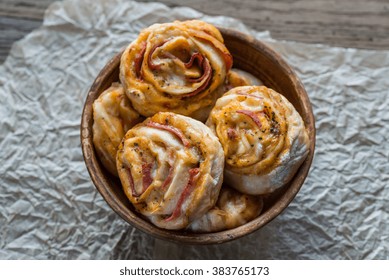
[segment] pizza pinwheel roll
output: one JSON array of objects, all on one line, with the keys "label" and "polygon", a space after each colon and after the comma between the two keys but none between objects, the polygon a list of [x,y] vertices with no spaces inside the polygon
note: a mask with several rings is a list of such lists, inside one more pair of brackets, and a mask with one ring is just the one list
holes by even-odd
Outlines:
[{"label": "pizza pinwheel roll", "polygon": [[129,100],[124,93],[123,87],[118,83],[114,83],[111,87],[104,91],[93,103],[93,117],[94,121],[92,131],[93,129],[93,140],[95,149],[100,160],[106,169],[113,175],[117,176],[116,161],[116,155],[118,147],[126,131],[144,119],[133,109]]},{"label": "pizza pinwheel roll", "polygon": [[303,120],[293,106],[285,97],[271,89],[264,86],[246,86],[234,88],[221,97],[217,102],[206,123],[218,137],[222,145],[226,159],[225,174],[225,182],[243,193],[256,195],[270,193],[287,183],[296,172],[308,153],[309,139]]},{"label": "pizza pinwheel roll", "polygon": [[117,155],[117,166],[121,182],[125,193],[136,210],[157,226],[161,228],[176,230],[186,228],[193,220],[202,216],[216,203],[223,177],[224,157],[222,146],[215,135],[203,123],[188,117],[168,112],[161,112],[137,125],[127,132],[119,148]]},{"label": "pizza pinwheel roll", "polygon": [[120,79],[125,88],[127,96],[131,99],[134,108],[142,115],[149,117],[158,112],[168,111],[188,116],[205,121],[217,98],[223,94],[223,86],[226,75],[232,65],[232,57],[224,44],[220,32],[212,25],[198,20],[182,21],[176,21],[172,23],[155,24],[143,30],[135,41],[129,45],[121,57],[120,72]]},{"label": "pizza pinwheel roll", "polygon": [[188,228],[188,230],[195,232],[215,232],[235,228],[247,223],[257,217],[261,213],[263,206],[263,201],[262,197],[243,194],[231,188],[223,186],[220,192],[216,205],[200,218],[192,222]]},{"label": "pizza pinwheel roll", "polygon": [[259,86],[264,84],[257,78],[251,74],[245,71],[236,68],[232,68],[227,74],[226,80],[225,83],[226,84],[225,91],[226,92],[230,90],[235,87],[242,86],[247,86],[252,85]]}]

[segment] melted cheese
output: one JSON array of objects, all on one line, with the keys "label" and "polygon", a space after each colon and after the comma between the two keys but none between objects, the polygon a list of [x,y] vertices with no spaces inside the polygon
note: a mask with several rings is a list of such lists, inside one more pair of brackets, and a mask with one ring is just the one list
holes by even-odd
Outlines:
[{"label": "melted cheese", "polygon": [[120,79],[125,88],[125,92],[132,102],[135,109],[142,115],[151,116],[160,111],[167,111],[193,117],[205,121],[211,108],[220,94],[219,88],[223,86],[227,73],[232,65],[232,57],[225,46],[221,34],[214,26],[197,20],[159,24],[153,25],[143,30],[138,37],[123,53],[120,66]]},{"label": "melted cheese", "polygon": [[[222,148],[220,143],[207,126],[200,122],[187,117],[172,113],[165,113],[161,112],[134,127],[126,133],[117,153],[117,167],[123,188],[127,196],[136,209],[158,227],[170,229],[182,229],[195,219],[203,215],[216,203],[223,177],[224,157]],[[152,180],[149,186],[144,186],[148,179]],[[150,172],[149,166],[153,166]]]},{"label": "melted cheese", "polygon": [[246,195],[227,187],[223,187],[221,191],[216,205],[204,215],[200,218],[192,222],[188,228],[188,230],[195,232],[213,232],[225,230],[237,227],[247,223],[257,217],[263,209],[263,201],[261,197],[257,196]]},{"label": "melted cheese", "polygon": [[113,175],[117,176],[116,163],[116,157],[117,149],[126,131],[142,120],[138,113],[133,109],[130,102],[124,93],[123,88],[120,84],[114,83],[111,87],[104,91],[99,98],[94,101],[93,106],[93,117],[94,121],[93,126],[93,142],[99,158],[103,164]]},{"label": "melted cheese", "polygon": [[263,86],[245,86],[233,88],[218,100],[206,123],[218,137],[222,144],[226,159],[225,176],[227,184],[247,194],[263,194],[271,192],[287,183],[295,173],[308,153],[309,139],[302,119],[291,103],[283,95]]}]

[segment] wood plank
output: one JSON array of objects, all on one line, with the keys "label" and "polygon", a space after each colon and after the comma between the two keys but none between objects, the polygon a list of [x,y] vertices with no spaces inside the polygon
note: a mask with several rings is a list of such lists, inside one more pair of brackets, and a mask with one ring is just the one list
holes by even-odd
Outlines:
[{"label": "wood plank", "polygon": [[50,4],[54,2],[54,0],[22,0],[24,1],[16,0],[1,0],[0,5],[0,16],[13,17],[25,19],[34,19],[42,21],[43,16],[46,9]]},{"label": "wood plank", "polygon": [[[211,15],[225,15],[240,19],[249,26],[258,30],[269,30],[275,39],[280,39],[311,43],[322,43],[335,46],[374,49],[389,49],[389,0],[355,0],[351,1],[345,0],[280,0],[276,1],[266,0],[237,0],[160,0],[171,7],[178,6],[188,6]],[[1,0],[0,5],[0,63],[3,62],[13,42],[19,39],[40,25],[46,8],[55,0]],[[144,2],[151,2],[148,0],[140,0]]]},{"label": "wood plank", "polygon": [[230,0],[223,1],[224,5],[221,8],[220,1],[215,0],[211,1],[169,0],[164,0],[164,2],[174,6],[179,5],[186,5],[207,13],[215,15],[221,14],[241,19],[245,24],[258,30],[270,30],[274,38],[312,43],[322,43],[337,46],[373,49],[389,49],[389,1],[379,0],[368,1],[360,0],[348,1],[344,0],[340,1],[330,0],[292,1],[294,0],[270,1],[242,0],[238,1]]},{"label": "wood plank", "polygon": [[32,30],[39,27],[41,24],[41,20],[21,19],[17,19],[9,17],[0,16],[0,63],[3,63],[8,54],[13,42],[14,42],[22,38]]}]

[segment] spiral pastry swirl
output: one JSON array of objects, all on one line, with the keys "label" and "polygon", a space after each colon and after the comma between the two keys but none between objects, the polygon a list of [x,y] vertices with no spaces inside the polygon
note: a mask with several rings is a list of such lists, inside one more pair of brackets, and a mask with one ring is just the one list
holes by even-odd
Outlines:
[{"label": "spiral pastry swirl", "polygon": [[117,155],[117,166],[121,182],[125,193],[137,211],[143,215],[158,227],[175,230],[186,228],[193,220],[202,216],[215,204],[219,193],[223,177],[224,157],[221,144],[211,131],[201,122],[184,116],[168,112],[161,112],[130,129],[126,134],[119,148]]},{"label": "spiral pastry swirl", "polygon": [[111,87],[104,91],[93,103],[93,117],[94,121],[92,131],[93,129],[93,140],[96,151],[100,160],[106,169],[113,175],[118,176],[116,166],[116,155],[118,147],[125,133],[136,124],[142,121],[143,119],[132,107],[130,102],[124,93],[123,87],[118,83],[113,83]]},{"label": "spiral pastry swirl", "polygon": [[226,159],[225,174],[225,182],[243,193],[256,195],[270,193],[287,183],[293,176],[305,158],[308,153],[309,139],[302,119],[291,103],[285,97],[271,89],[264,86],[245,86],[233,88],[219,99],[210,114],[209,118],[206,123],[217,136],[222,144]]},{"label": "spiral pastry swirl", "polygon": [[261,196],[254,196],[241,193],[229,187],[223,186],[220,192],[216,205],[212,208],[202,217],[192,222],[188,228],[188,230],[195,232],[215,232],[235,228],[247,223],[257,217],[261,213],[263,206],[263,200]]},{"label": "spiral pastry swirl", "polygon": [[232,66],[232,56],[224,45],[222,36],[214,26],[198,20],[182,21],[176,21],[172,23],[155,24],[143,30],[138,37],[122,54],[120,68],[120,79],[125,88],[127,95],[131,100],[135,109],[142,115],[149,117],[158,112],[163,112],[167,111],[181,114],[205,121],[217,98],[224,93],[222,87],[227,73]]},{"label": "spiral pastry swirl", "polygon": [[235,87],[244,86],[248,86],[252,85],[259,86],[264,84],[257,78],[251,74],[245,71],[236,68],[232,68],[227,74],[227,76],[225,82],[225,87],[224,92],[226,92],[230,90]]}]

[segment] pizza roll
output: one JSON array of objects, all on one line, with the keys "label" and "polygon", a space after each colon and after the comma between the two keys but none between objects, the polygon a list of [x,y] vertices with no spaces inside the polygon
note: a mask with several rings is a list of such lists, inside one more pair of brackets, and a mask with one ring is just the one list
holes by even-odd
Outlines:
[{"label": "pizza roll", "polygon": [[226,159],[225,174],[225,182],[243,193],[256,195],[270,193],[284,185],[291,179],[296,172],[308,153],[309,139],[302,119],[291,103],[284,96],[265,86],[245,86],[233,88],[219,99],[210,114],[207,124],[218,137],[222,145]]},{"label": "pizza roll", "polygon": [[195,232],[215,232],[235,228],[247,223],[257,217],[261,213],[263,206],[263,200],[261,196],[254,196],[241,193],[231,188],[223,186],[220,192],[216,205],[200,218],[192,222],[188,228],[188,230]]},{"label": "pizza roll", "polygon": [[205,121],[217,98],[223,94],[223,86],[226,75],[232,65],[232,57],[224,44],[221,34],[213,25],[197,20],[159,24],[155,24],[143,30],[138,37],[122,54],[120,68],[120,79],[125,88],[127,96],[131,99],[134,108],[142,115],[149,117],[160,111],[167,111],[181,114]]},{"label": "pizza roll", "polygon": [[116,157],[117,149],[126,131],[144,119],[132,108],[132,107],[130,102],[124,93],[123,87],[118,83],[114,83],[111,87],[104,91],[93,103],[93,117],[94,121],[92,131],[93,129],[93,141],[98,157],[106,169],[113,175],[117,176],[116,161]]},{"label": "pizza roll", "polygon": [[137,125],[127,132],[119,148],[117,155],[117,166],[121,182],[125,193],[136,210],[157,226],[161,228],[176,230],[186,228],[193,220],[202,216],[215,204],[219,193],[223,178],[224,156],[222,147],[216,136],[203,123],[188,117],[168,112],[161,112]]},{"label": "pizza roll", "polygon": [[257,78],[251,74],[245,71],[236,68],[232,68],[227,74],[227,75],[225,83],[225,93],[235,87],[242,86],[254,85],[259,86],[264,84]]}]

